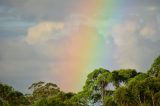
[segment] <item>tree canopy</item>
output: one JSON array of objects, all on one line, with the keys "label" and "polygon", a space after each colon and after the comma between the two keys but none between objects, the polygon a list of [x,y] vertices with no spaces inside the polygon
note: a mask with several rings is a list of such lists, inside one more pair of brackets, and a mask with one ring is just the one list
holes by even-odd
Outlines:
[{"label": "tree canopy", "polygon": [[67,92],[62,91],[56,84],[48,82],[48,83],[41,81],[33,83],[29,88],[29,89],[33,91],[30,95],[25,95],[22,93],[13,89],[12,87],[7,85],[3,83],[0,83],[0,106],[160,106],[160,56],[154,60],[154,61],[150,68],[146,73],[140,72],[138,72],[134,69],[122,69],[110,71],[106,69],[102,68],[96,69],[92,71],[92,72],[88,74],[87,79],[83,87],[83,90],[77,93]]}]

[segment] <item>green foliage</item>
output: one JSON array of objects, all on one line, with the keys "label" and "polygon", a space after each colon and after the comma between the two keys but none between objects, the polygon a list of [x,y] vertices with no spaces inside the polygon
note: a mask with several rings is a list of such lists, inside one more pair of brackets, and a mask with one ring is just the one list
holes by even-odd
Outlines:
[{"label": "green foliage", "polygon": [[72,106],[88,106],[89,99],[89,95],[88,97],[89,93],[87,91],[84,91],[80,92],[75,95],[69,100],[71,105]]},{"label": "green foliage", "polygon": [[0,83],[0,105],[3,106],[16,106],[23,105],[27,105],[30,103],[28,101],[22,93],[18,91],[13,91],[15,90],[11,87],[5,84]]},{"label": "green foliage", "polygon": [[[105,69],[101,68],[95,70],[88,75],[84,86],[82,91],[81,91],[76,94],[71,92],[67,93],[60,91],[60,89],[56,84],[50,83],[46,83],[41,81],[36,83],[33,83],[29,88],[29,89],[33,89],[33,93],[29,95],[25,95],[25,96],[20,92],[16,91],[11,87],[5,84],[0,83],[0,106],[160,106],[160,55],[154,62],[151,67],[147,73],[136,72],[136,70],[132,69],[125,69],[115,70],[111,72]],[[109,84],[111,84],[113,88],[113,90],[112,90],[108,88]]]},{"label": "green foliage", "polygon": [[72,96],[74,96],[74,94],[70,92],[69,93],[59,92],[57,95],[52,97],[48,98],[48,106],[65,106],[65,103],[67,105],[68,104],[69,106],[70,102],[69,101]]},{"label": "green foliage", "polygon": [[93,72],[88,75],[86,82],[83,88],[83,90],[87,96],[89,98],[85,98],[88,100],[88,105],[89,103],[90,102],[93,106],[95,102],[101,101],[103,104],[104,100],[104,96],[106,95],[105,93],[107,85],[110,83],[111,79],[111,74],[108,70],[101,68],[94,70]]},{"label": "green foliage", "polygon": [[160,91],[156,93],[155,93],[154,97],[155,101],[155,105],[158,106],[160,106]]},{"label": "green foliage", "polygon": [[59,87],[55,84],[51,83],[47,83],[40,81],[41,82],[33,83],[29,88],[29,89],[33,89],[33,91],[32,95],[27,96],[27,98],[31,101],[31,105],[32,104],[35,106],[64,106],[68,105],[69,106],[71,104],[69,100],[70,100],[73,95],[74,97],[74,93],[68,92],[70,93],[66,93],[62,91],[60,91]]},{"label": "green foliage", "polygon": [[154,61],[154,62],[151,67],[148,71],[148,74],[151,76],[160,77],[160,56],[158,56]]},{"label": "green foliage", "polygon": [[38,100],[34,102],[33,106],[48,106],[47,100],[44,98],[40,98],[42,99],[38,99]]},{"label": "green foliage", "polygon": [[13,91],[9,93],[7,97],[7,101],[8,101],[10,105],[15,106],[17,106],[21,104],[27,105],[28,103],[28,101],[21,92],[15,91]]},{"label": "green foliage", "polygon": [[119,104],[121,105],[119,106],[137,106],[137,104],[135,100],[132,92],[130,92],[130,90],[126,87],[119,87],[114,93],[114,98],[116,103]]},{"label": "green foliage", "polygon": [[121,69],[119,70],[114,70],[112,73],[112,79],[113,85],[117,88],[121,85],[119,84],[123,84],[121,83],[126,84],[127,83],[129,79],[135,77],[137,74],[136,70],[132,69]]},{"label": "green foliage", "polygon": [[9,105],[8,101],[7,101],[2,98],[0,98],[0,106],[9,106]]},{"label": "green foliage", "polygon": [[59,93],[60,91],[59,87],[55,84],[51,83],[47,83],[40,81],[41,82],[33,83],[29,88],[29,89],[33,89],[33,92],[32,96],[33,94],[33,99],[36,99],[34,100],[41,98],[47,98],[47,97],[55,95]]},{"label": "green foliage", "polygon": [[107,106],[118,106],[115,102],[112,96],[105,96],[104,99],[104,105]]},{"label": "green foliage", "polygon": [[5,84],[0,83],[0,97],[4,99],[6,99],[8,94],[13,91],[13,88]]}]

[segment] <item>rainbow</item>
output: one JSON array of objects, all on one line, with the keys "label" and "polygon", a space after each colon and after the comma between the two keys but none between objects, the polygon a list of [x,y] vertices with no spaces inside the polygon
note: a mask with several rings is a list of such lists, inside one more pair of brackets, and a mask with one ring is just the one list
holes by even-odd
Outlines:
[{"label": "rainbow", "polygon": [[[81,87],[83,86],[86,79],[88,73],[92,71],[94,70],[92,69],[98,68],[102,66],[100,63],[104,63],[105,64],[107,52],[107,48],[105,48],[105,41],[102,35],[101,37],[98,32],[94,28],[83,25],[80,25],[78,30],[71,33],[71,38],[68,44],[64,46],[69,56],[66,61],[65,63],[59,65],[62,69],[63,70],[68,70],[64,72],[62,76],[64,80],[63,79],[63,84],[59,85],[61,86],[63,90],[68,91],[78,91],[83,88]],[[105,17],[110,17],[114,15],[112,14],[115,10],[115,8],[117,5],[117,4],[114,0],[114,2],[111,0],[94,0],[90,2],[92,3],[86,1],[82,3],[84,4],[78,4],[80,5],[74,8],[74,12],[79,13],[83,15],[88,17],[90,20],[90,18],[94,20],[101,20],[101,19],[100,15],[105,15]],[[106,29],[108,28],[104,29],[104,33],[108,30]],[[109,23],[109,21],[106,21],[106,23]]]}]

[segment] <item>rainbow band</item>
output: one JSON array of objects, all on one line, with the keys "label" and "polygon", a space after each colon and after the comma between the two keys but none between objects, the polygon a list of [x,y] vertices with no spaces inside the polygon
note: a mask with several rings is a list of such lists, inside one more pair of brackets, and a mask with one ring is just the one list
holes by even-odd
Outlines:
[{"label": "rainbow band", "polygon": [[[96,68],[101,67],[101,64],[99,63],[105,63],[106,60],[105,59],[107,54],[107,48],[105,48],[105,41],[103,37],[103,36],[100,35],[96,29],[96,28],[83,25],[81,25],[78,31],[74,31],[71,35],[71,39],[69,44],[66,46],[66,50],[70,56],[66,63],[60,65],[60,67],[63,67],[63,70],[67,70],[66,73],[63,73],[64,75],[65,80],[63,85],[62,88],[67,91],[74,91],[72,92],[78,91],[83,88],[82,87],[86,79],[87,74]],[[77,14],[79,13],[83,15],[88,17],[89,19],[96,20],[101,20],[101,15],[105,15],[102,17],[109,17],[113,16],[113,13],[115,8],[113,7],[117,6],[117,2],[116,2],[112,0],[94,0],[90,2],[92,3],[86,1],[81,4],[76,8],[74,8],[74,10]],[[105,20],[106,24],[109,23],[110,23],[109,20]],[[105,30],[105,27],[103,32],[104,34],[107,30],[107,27]]]}]

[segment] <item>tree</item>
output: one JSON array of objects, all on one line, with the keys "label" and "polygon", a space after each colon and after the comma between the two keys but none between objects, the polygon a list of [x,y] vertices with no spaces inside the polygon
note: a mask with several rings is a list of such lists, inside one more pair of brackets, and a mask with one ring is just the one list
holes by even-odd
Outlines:
[{"label": "tree", "polygon": [[105,96],[104,99],[104,106],[118,106],[115,102],[113,96]]},{"label": "tree", "polygon": [[9,105],[8,101],[7,101],[0,97],[0,106],[9,106]]},{"label": "tree", "polygon": [[160,106],[160,91],[156,93],[155,93],[154,97],[155,101],[155,106]]},{"label": "tree", "polygon": [[5,84],[0,83],[0,97],[5,100],[6,99],[8,94],[13,91],[13,88]]},{"label": "tree", "polygon": [[109,83],[110,81],[111,83],[111,73],[109,71],[105,71],[105,72],[101,74],[98,76],[96,81],[95,81],[97,85],[98,87],[99,85],[101,92],[101,96],[102,102],[104,105],[104,96],[106,95],[105,92],[106,88]]},{"label": "tree", "polygon": [[92,105],[93,105],[97,102],[101,102],[98,104],[102,104],[103,106],[104,102],[104,97],[106,94],[105,95],[106,88],[108,84],[110,81],[111,74],[108,70],[101,68],[95,70],[87,76],[87,79],[84,87],[83,88],[84,92],[87,92],[88,94],[89,100]]},{"label": "tree", "polygon": [[127,84],[129,90],[133,95],[132,94],[133,98],[133,99],[139,106],[143,106],[142,105],[146,104],[146,100],[147,98],[145,94],[146,88],[146,83],[144,81],[147,77],[148,79],[148,75],[144,73],[139,73],[138,75],[133,78],[131,78]]},{"label": "tree", "polygon": [[143,74],[141,73],[130,80],[127,85],[128,90],[132,93],[133,98],[133,102],[134,100],[137,104],[138,102],[138,106],[149,105],[153,106],[157,106],[156,104],[158,103],[160,98],[159,97],[160,81],[158,78],[154,77],[150,77],[146,74]]},{"label": "tree", "polygon": [[60,92],[60,88],[55,84],[51,83],[47,83],[40,81],[41,82],[33,83],[29,88],[29,89],[33,89],[33,94],[32,94],[34,99],[45,98],[49,98],[47,97],[52,96],[58,94]]},{"label": "tree", "polygon": [[137,106],[137,104],[134,100],[133,95],[129,90],[127,87],[120,87],[116,89],[114,93],[114,96],[115,102],[121,106]]},{"label": "tree", "polygon": [[156,99],[154,98],[157,98],[157,101],[159,99],[158,96],[160,88],[160,80],[156,79],[158,78],[151,77],[149,77],[144,80],[144,81],[147,86],[146,88],[147,88],[146,92],[147,96],[150,96],[152,101],[151,100],[152,104],[151,102],[152,106],[156,106]]},{"label": "tree", "polygon": [[57,95],[50,97],[49,97],[47,101],[48,101],[48,106],[64,106],[68,105],[68,106],[72,104],[69,102],[71,97],[75,95],[74,94],[70,92],[68,93],[63,92],[59,92]]},{"label": "tree", "polygon": [[41,99],[36,100],[33,105],[34,106],[48,106],[47,100],[45,98],[41,98]]},{"label": "tree", "polygon": [[12,87],[5,84],[0,83],[0,105],[5,106],[10,106],[8,105],[15,106],[23,105],[27,105],[30,103],[28,101],[22,93],[18,91],[14,91],[14,89]]},{"label": "tree", "polygon": [[90,94],[86,89],[84,92],[84,90],[80,92],[79,92],[72,97],[69,101],[70,101],[70,105],[73,106],[89,106],[90,99],[89,94]]},{"label": "tree", "polygon": [[130,78],[132,78],[136,76],[137,74],[136,70],[134,69],[121,69],[119,70],[114,70],[112,73],[112,79],[111,77],[114,86],[117,88],[122,84],[126,84]]},{"label": "tree", "polygon": [[10,92],[7,96],[7,100],[10,105],[13,106],[26,105],[30,103],[28,101],[21,92],[17,91],[14,91]]},{"label": "tree", "polygon": [[160,56],[158,56],[154,61],[152,65],[151,64],[151,68],[148,70],[148,74],[151,76],[156,77],[160,77]]}]

